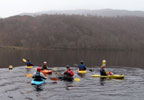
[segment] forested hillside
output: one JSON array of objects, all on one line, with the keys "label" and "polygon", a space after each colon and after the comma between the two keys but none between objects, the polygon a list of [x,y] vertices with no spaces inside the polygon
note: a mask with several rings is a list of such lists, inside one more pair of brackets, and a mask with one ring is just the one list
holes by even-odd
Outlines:
[{"label": "forested hillside", "polygon": [[97,16],[110,17],[125,16],[131,16],[144,17],[144,11],[133,11],[125,10],[111,9],[106,9],[92,10],[85,9],[85,10],[83,9],[79,9],[81,10],[60,10],[56,11],[56,10],[51,11],[47,11],[32,13],[23,13],[19,15],[23,15],[36,16],[37,16],[45,14],[52,15],[58,14],[61,15],[65,14],[66,15],[83,15],[87,16],[88,15]]},{"label": "forested hillside", "polygon": [[63,49],[67,48],[78,49],[96,49],[111,50],[116,49],[120,50],[137,49],[144,49],[144,18],[142,17],[104,17],[92,16],[70,15],[42,15],[34,17],[30,16],[15,16],[3,19],[0,19],[0,45],[3,46],[15,46],[28,48],[47,49]]}]

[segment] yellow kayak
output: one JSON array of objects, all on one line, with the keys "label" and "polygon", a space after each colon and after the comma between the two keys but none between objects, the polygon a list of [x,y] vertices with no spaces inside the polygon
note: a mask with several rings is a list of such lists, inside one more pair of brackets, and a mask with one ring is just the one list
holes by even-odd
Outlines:
[{"label": "yellow kayak", "polygon": [[26,68],[32,68],[34,66],[26,66]]},{"label": "yellow kayak", "polygon": [[80,74],[86,74],[87,73],[86,70],[78,70],[77,73]]},{"label": "yellow kayak", "polygon": [[100,78],[101,77],[105,78],[118,79],[124,79],[124,75],[120,75],[115,74],[108,76],[96,75],[91,75],[91,77],[95,77]]}]

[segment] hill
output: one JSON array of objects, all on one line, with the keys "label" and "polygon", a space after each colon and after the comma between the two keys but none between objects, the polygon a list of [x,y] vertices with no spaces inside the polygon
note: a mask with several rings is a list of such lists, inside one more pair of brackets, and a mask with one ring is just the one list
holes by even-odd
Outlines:
[{"label": "hill", "polygon": [[3,19],[0,19],[0,46],[13,46],[27,48],[48,49],[69,49],[67,48],[74,49],[90,49],[111,50],[118,50],[139,49],[144,49],[144,18],[142,17],[127,16],[123,17],[107,17],[93,16],[71,15],[42,15],[34,17],[30,16],[15,16]]},{"label": "hill", "polygon": [[19,15],[23,15],[36,16],[44,15],[42,14],[54,15],[58,14],[59,15],[64,15],[62,14],[67,15],[83,15],[87,16],[88,15],[97,16],[110,17],[125,16],[131,16],[144,17],[144,11],[133,11],[123,10],[109,9],[92,10],[84,10],[80,9],[82,10],[64,10],[54,11],[56,10],[51,11],[47,11],[32,13],[24,13]]}]

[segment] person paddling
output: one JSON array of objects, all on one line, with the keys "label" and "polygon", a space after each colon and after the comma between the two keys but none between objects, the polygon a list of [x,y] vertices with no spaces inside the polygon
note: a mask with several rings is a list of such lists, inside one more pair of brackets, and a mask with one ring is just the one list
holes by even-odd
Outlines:
[{"label": "person paddling", "polygon": [[29,58],[26,63],[27,66],[35,66],[31,63],[33,62],[30,62]]},{"label": "person paddling", "polygon": [[64,73],[64,80],[71,81],[73,81],[73,78],[74,74],[72,70],[71,70],[69,65],[66,66],[67,69]]},{"label": "person paddling", "polygon": [[105,70],[104,71],[104,66],[102,64],[100,71],[100,75],[105,76],[107,76],[107,74]]},{"label": "person paddling", "polygon": [[34,78],[36,82],[37,81],[41,81],[42,79],[46,79],[46,77],[44,77],[43,73],[39,72],[42,70],[40,69],[42,68],[38,67],[36,72],[34,74],[32,78]]},{"label": "person paddling", "polygon": [[44,60],[42,67],[41,71],[42,70],[47,70],[48,69],[47,64],[46,60],[45,62]]},{"label": "person paddling", "polygon": [[78,67],[78,70],[86,70],[86,68],[83,61],[81,59],[80,64]]}]

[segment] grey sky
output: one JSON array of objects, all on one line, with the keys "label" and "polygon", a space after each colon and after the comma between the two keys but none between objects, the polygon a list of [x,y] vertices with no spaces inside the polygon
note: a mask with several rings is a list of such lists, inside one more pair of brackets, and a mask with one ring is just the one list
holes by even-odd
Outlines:
[{"label": "grey sky", "polygon": [[0,17],[6,17],[16,15],[21,13],[30,12],[36,12],[52,10],[69,10],[86,9],[102,9],[109,8],[116,9],[133,10],[140,10],[144,11],[144,5],[143,7],[144,1],[144,0],[0,0]]}]

